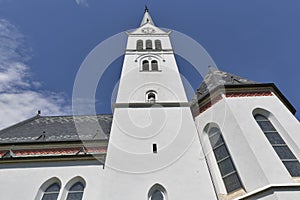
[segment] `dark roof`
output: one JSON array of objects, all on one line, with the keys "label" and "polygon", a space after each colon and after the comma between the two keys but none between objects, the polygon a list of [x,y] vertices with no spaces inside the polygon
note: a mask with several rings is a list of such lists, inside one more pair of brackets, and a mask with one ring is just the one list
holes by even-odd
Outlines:
[{"label": "dark roof", "polygon": [[252,81],[238,76],[227,72],[222,71],[214,67],[209,67],[209,70],[207,74],[197,90],[195,96],[193,97],[193,101],[202,99],[204,97],[211,91],[219,86],[234,85],[241,85],[258,84],[258,82]]},{"label": "dark roof", "polygon": [[[42,116],[38,115],[34,117],[7,128],[0,131],[0,143],[13,143],[36,142],[47,142],[68,141],[91,140],[103,139],[107,139],[110,132],[112,120],[112,115],[103,115],[89,116],[85,115],[79,116]],[[77,122],[75,126],[74,120]]]}]

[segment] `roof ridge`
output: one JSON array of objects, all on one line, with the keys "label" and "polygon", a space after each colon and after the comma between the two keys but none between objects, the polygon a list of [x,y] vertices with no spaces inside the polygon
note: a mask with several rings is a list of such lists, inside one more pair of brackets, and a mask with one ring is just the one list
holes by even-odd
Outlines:
[{"label": "roof ridge", "polygon": [[55,115],[51,116],[53,115],[39,116],[42,117],[54,117],[52,118],[57,117],[75,117],[73,116],[77,117],[75,116],[81,117],[96,116],[112,116],[112,114],[95,114],[97,115],[89,114],[84,114],[80,115]]}]

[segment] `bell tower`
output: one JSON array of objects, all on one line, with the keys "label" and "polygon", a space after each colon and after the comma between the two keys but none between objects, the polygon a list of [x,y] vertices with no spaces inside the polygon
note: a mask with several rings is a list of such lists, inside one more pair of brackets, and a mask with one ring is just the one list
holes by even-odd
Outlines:
[{"label": "bell tower", "polygon": [[128,38],[116,102],[114,108],[113,121],[105,166],[106,174],[103,189],[104,199],[116,200],[125,198],[133,200],[148,199],[171,200],[184,199],[195,200],[200,198],[214,200],[216,197],[205,159],[198,138],[196,129],[180,76],[169,36],[171,33],[156,27],[146,7],[140,27],[131,32],[127,32]]}]

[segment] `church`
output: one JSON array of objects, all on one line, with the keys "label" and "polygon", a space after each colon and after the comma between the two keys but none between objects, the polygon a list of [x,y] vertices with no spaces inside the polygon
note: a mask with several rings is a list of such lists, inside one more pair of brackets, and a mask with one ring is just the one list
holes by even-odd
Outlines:
[{"label": "church", "polygon": [[137,29],[127,32],[127,41],[120,81],[112,115],[44,116],[39,112],[35,116],[0,131],[0,200],[122,200],[248,200],[291,200],[300,199],[300,124],[294,115],[296,110],[273,83],[260,83],[223,71],[211,66],[191,101],[187,99],[175,58],[170,36],[173,32],[168,32],[157,27],[146,8],[140,25]]}]

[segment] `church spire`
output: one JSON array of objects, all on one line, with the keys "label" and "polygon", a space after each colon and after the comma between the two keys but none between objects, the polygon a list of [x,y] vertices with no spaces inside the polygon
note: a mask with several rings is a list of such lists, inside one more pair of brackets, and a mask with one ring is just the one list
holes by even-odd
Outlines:
[{"label": "church spire", "polygon": [[147,6],[145,6],[145,9],[143,18],[140,25],[141,26],[147,23],[154,25],[154,23],[149,13],[149,10]]}]

